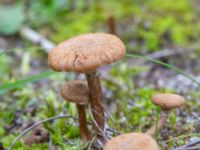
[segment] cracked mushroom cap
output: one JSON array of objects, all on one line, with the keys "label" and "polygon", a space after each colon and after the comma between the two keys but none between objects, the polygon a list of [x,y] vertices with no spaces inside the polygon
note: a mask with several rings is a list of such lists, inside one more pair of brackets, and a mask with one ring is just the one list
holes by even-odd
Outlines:
[{"label": "cracked mushroom cap", "polygon": [[89,87],[88,89],[87,83],[86,81],[78,80],[73,80],[71,81],[65,82],[61,87],[61,94],[65,100],[70,101],[68,102],[73,102],[80,105],[84,105],[88,104],[89,98]]},{"label": "cracked mushroom cap", "polygon": [[107,142],[104,148],[104,150],[159,150],[158,146],[155,140],[150,136],[146,134],[142,133],[129,133],[127,134],[120,135],[118,136],[113,138]]},{"label": "cracked mushroom cap", "polygon": [[83,34],[72,38],[61,43],[57,46],[50,52],[48,56],[48,60],[49,64],[53,70],[58,71],[78,72],[81,73],[90,72],[94,71],[100,67],[100,66],[114,62],[123,58],[125,54],[125,46],[124,44],[117,36],[109,34],[103,33],[90,33],[88,34]]},{"label": "cracked mushroom cap", "polygon": [[169,110],[171,109],[180,107],[184,105],[185,104],[185,100],[184,97],[180,96],[181,95],[171,94],[157,94],[152,97],[152,102],[156,105],[160,106],[161,108],[165,110]]}]

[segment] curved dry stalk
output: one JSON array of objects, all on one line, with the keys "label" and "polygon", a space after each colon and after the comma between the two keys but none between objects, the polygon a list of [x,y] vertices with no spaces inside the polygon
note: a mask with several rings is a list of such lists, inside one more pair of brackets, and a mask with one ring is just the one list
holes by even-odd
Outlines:
[{"label": "curved dry stalk", "polygon": [[108,111],[107,111],[102,103],[101,104],[105,111],[104,110],[106,119],[110,119],[112,123],[112,124],[117,131],[118,129],[118,127],[117,127],[115,122],[112,118]]},{"label": "curved dry stalk", "polygon": [[92,109],[89,114],[90,114],[91,117],[93,122],[96,127],[96,129],[97,127],[100,132],[99,135],[102,135],[106,140],[107,138],[104,133],[104,129],[103,131],[97,123],[93,116],[91,111],[95,112],[98,116],[99,114],[100,119],[102,117],[101,114],[96,111]]},{"label": "curved dry stalk", "polygon": [[112,137],[108,135],[107,132],[109,132],[113,134],[118,135],[121,133],[119,132],[115,122],[114,121],[111,116],[107,111],[102,103],[101,104],[105,111],[105,116],[106,118],[105,118],[107,122],[107,118],[108,120],[110,119],[112,123],[112,124],[114,127],[114,129],[110,128],[108,124],[105,122],[105,126],[104,133],[106,135],[107,139],[110,139]]},{"label": "curved dry stalk", "polygon": [[[97,125],[97,126],[101,132],[100,136],[101,134],[104,138],[103,141],[97,140],[102,143],[101,144],[101,145],[111,138],[113,136],[108,136],[110,135],[106,133],[109,132],[113,134],[118,135],[121,133],[116,130],[111,128],[109,128],[108,124],[105,123],[105,126],[104,131],[100,129],[100,128],[94,119],[90,111],[90,114],[95,125]],[[100,115],[98,112],[96,113],[99,115]]]},{"label": "curved dry stalk", "polygon": [[[106,128],[104,128],[104,130],[101,129],[95,120],[92,115],[92,112],[91,113],[92,109],[90,112],[89,110],[89,114],[90,114],[93,121],[93,123],[96,127],[97,128],[99,129],[100,133],[99,134],[94,137],[96,137],[95,142],[96,140],[96,145],[93,146],[97,147],[99,150],[99,148],[103,148],[103,147],[106,142],[106,141],[110,139],[111,138],[106,135],[108,134],[105,134],[106,130]],[[103,117],[97,112],[96,113],[97,115],[98,113],[99,117]],[[92,111],[94,111],[95,112],[95,110]],[[102,138],[99,138],[100,137]]]},{"label": "curved dry stalk", "polygon": [[95,135],[90,142],[88,148],[88,150],[91,150],[92,145],[95,139]]},{"label": "curved dry stalk", "polygon": [[40,125],[40,124],[44,124],[43,123],[58,119],[67,118],[74,118],[72,116],[66,115],[60,115],[56,116],[42,120],[35,123],[31,126],[26,129],[21,133],[20,134],[12,143],[8,148],[8,150],[12,150],[13,147],[17,142],[18,141],[27,133],[34,128]]}]

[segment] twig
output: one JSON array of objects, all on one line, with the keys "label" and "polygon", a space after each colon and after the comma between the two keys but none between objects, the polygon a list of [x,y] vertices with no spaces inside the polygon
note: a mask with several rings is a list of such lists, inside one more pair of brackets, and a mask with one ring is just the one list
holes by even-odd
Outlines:
[{"label": "twig", "polygon": [[35,123],[31,126],[23,131],[12,143],[8,148],[8,150],[12,150],[12,148],[16,143],[17,141],[21,139],[24,135],[34,128],[38,126],[43,123],[51,121],[56,119],[69,118],[74,118],[72,116],[66,115],[60,115],[56,116],[42,120]]},{"label": "twig", "polygon": [[44,37],[44,36],[39,33],[28,27],[22,27],[20,30],[20,32],[21,36],[27,39],[33,43],[39,45],[47,52],[54,47],[55,47],[55,44],[50,41]]}]

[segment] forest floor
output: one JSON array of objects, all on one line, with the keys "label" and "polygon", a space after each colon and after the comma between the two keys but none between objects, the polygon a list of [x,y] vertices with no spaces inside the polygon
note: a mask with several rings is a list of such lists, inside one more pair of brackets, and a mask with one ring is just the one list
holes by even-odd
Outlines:
[{"label": "forest floor", "polygon": [[[151,103],[151,98],[155,93],[166,92],[176,93],[182,95],[186,100],[186,105],[171,112],[165,126],[155,137],[162,150],[189,150],[192,146],[194,150],[200,150],[200,91],[199,48],[198,39],[195,33],[200,33],[197,20],[199,12],[196,5],[197,1],[194,1],[191,7],[184,1],[177,1],[177,7],[173,8],[174,1],[171,1],[170,9],[172,14],[179,16],[181,13],[185,19],[174,19],[169,16],[162,20],[162,10],[167,12],[169,6],[160,0],[160,7],[155,6],[150,2],[143,7],[142,3],[138,2],[130,8],[125,4],[130,0],[125,0],[123,8],[115,1],[111,0],[112,9],[120,7],[124,12],[116,12],[116,31],[119,37],[124,40],[127,47],[127,54],[131,54],[132,57],[127,56],[121,61],[112,65],[104,66],[100,69],[101,79],[105,109],[109,115],[107,121],[109,127],[121,133],[134,132],[132,131],[143,132],[156,123],[156,119],[159,113],[160,109]],[[80,79],[84,79],[83,74],[67,73],[60,73],[52,72],[48,64],[48,56],[47,49],[39,42],[35,43],[23,35],[20,29],[24,28],[24,23],[16,32],[8,35],[0,34],[0,65],[0,146],[0,150],[8,148],[17,136],[30,126],[39,121],[45,119],[63,114],[70,116],[69,118],[53,120],[45,123],[35,130],[32,130],[17,142],[12,149],[17,150],[36,150],[47,149],[51,150],[68,149],[66,150],[88,149],[91,141],[85,144],[80,140],[78,127],[76,106],[63,100],[60,93],[60,86],[65,80]],[[61,16],[53,20],[49,17],[54,10],[54,7],[47,6],[41,2],[37,2],[36,6],[32,8],[25,24],[35,31],[40,35],[44,35],[49,40],[56,44],[63,40],[78,34],[88,32],[97,32],[94,28],[98,27],[98,32],[109,32],[110,27],[104,13],[100,12],[102,16],[98,16],[96,11],[102,11],[96,4],[83,14],[82,18],[79,17],[81,11],[85,12],[86,6],[77,10],[73,9],[70,14],[75,16],[76,19],[64,16],[62,8],[58,13]],[[43,8],[49,7],[43,12],[38,12],[44,15],[36,22],[33,13],[38,11]],[[39,133],[42,139],[40,142],[32,142],[34,134]],[[88,107],[87,118],[88,116],[90,130],[92,130],[91,122],[92,122],[91,114]],[[134,16],[129,16],[127,20],[124,16],[134,12],[140,17]],[[94,27],[92,26],[96,15],[98,20]],[[172,67],[157,63],[155,60],[168,64]],[[173,25],[173,33],[168,32]],[[186,44],[184,45],[178,44],[179,40]],[[174,67],[181,69],[184,73],[176,70]],[[1,28],[0,32],[9,33]],[[194,142],[198,143],[191,146],[189,144]],[[143,57],[133,57],[136,54]],[[185,145],[189,147],[178,148]],[[77,7],[83,7],[80,3]],[[62,20],[60,24],[55,23]],[[140,11],[136,8],[143,8]],[[148,11],[152,12],[147,15]]]}]

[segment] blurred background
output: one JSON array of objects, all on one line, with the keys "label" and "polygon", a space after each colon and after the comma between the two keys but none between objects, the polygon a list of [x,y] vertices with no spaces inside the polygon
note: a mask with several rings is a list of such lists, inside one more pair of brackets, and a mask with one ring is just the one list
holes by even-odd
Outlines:
[{"label": "blurred background", "polygon": [[[75,73],[57,73],[50,71],[47,60],[47,54],[54,46],[61,42],[79,34],[93,32],[103,32],[115,34],[123,40],[126,46],[128,55],[122,62],[100,68],[102,82],[105,106],[112,119],[107,120],[110,127],[115,129],[123,133],[133,131],[146,131],[149,127],[155,123],[159,109],[152,104],[150,100],[151,96],[158,92],[169,92],[181,94],[186,98],[187,102],[186,106],[178,110],[172,112],[165,127],[155,138],[163,149],[168,149],[180,146],[192,141],[199,140],[200,124],[199,118],[200,114],[200,94],[199,90],[200,82],[199,56],[200,52],[200,1],[196,0],[122,0],[124,1],[110,0],[105,1],[99,0],[0,0],[0,112],[0,150],[7,148],[16,137],[26,128],[37,121],[63,113],[76,117],[77,114],[75,105],[64,102],[60,94],[60,85],[65,80],[75,79]],[[63,119],[47,123],[40,127],[44,132],[48,133],[48,137],[44,137],[43,141],[39,143],[35,142],[25,142],[33,137],[35,133],[31,132],[19,141],[17,143],[13,149],[20,150],[39,149],[49,149],[53,150],[62,149],[82,149],[84,144],[79,139],[78,122],[74,119]],[[172,139],[175,137],[182,136],[185,135],[185,138]],[[87,118],[91,121],[90,113]],[[112,124],[113,119],[115,126]]]}]

